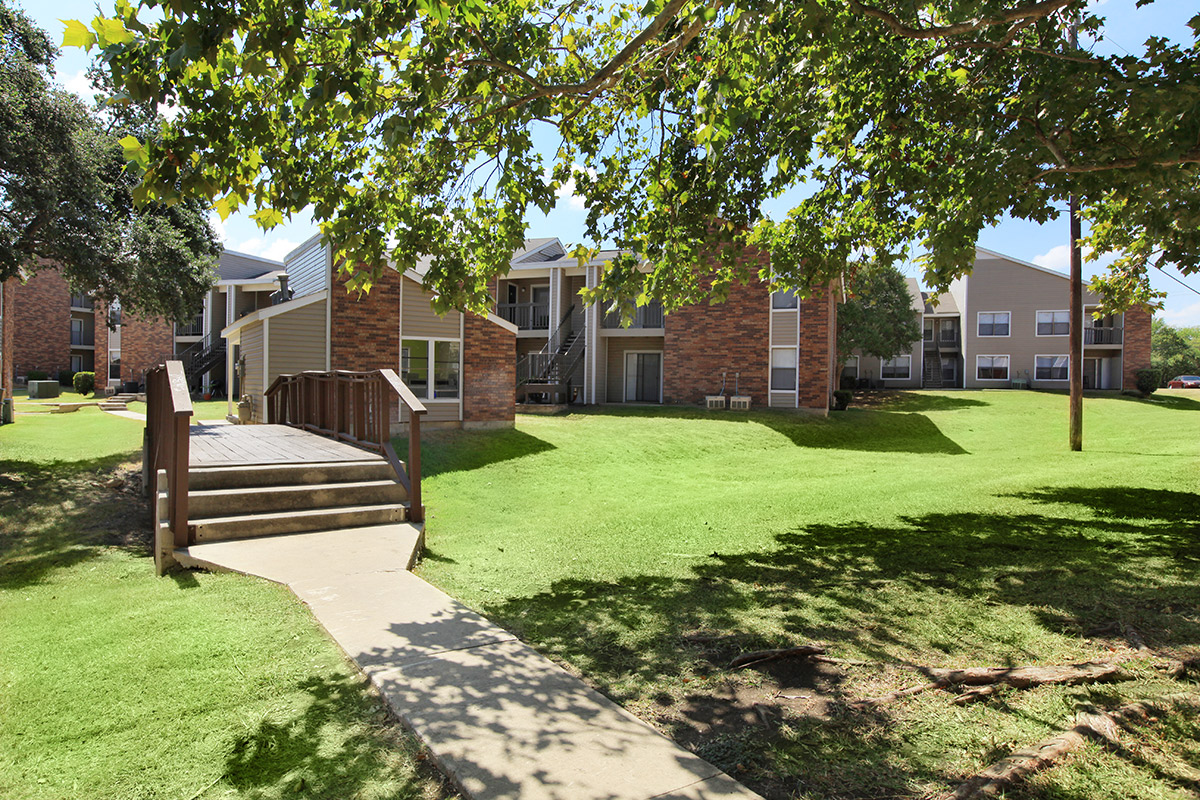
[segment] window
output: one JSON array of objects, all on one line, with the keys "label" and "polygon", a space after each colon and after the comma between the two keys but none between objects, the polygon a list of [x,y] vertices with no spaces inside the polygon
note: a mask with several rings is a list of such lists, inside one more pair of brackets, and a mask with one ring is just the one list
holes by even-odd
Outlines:
[{"label": "window", "polygon": [[454,399],[460,397],[460,345],[458,341],[415,339],[402,340],[400,355],[401,378],[417,397],[424,400],[441,399]]},{"label": "window", "polygon": [[888,380],[908,380],[911,376],[911,356],[905,355],[881,362],[881,379]]},{"label": "window", "polygon": [[771,298],[771,307],[774,309],[797,309],[799,301],[797,296],[794,290],[780,290],[772,293]]},{"label": "window", "polygon": [[923,331],[924,341],[930,342],[934,340],[934,322],[931,318],[924,320],[924,327]]},{"label": "window", "polygon": [[119,380],[121,376],[120,371],[120,350],[110,350],[109,359],[108,378],[111,380]]},{"label": "window", "polygon": [[1035,356],[1035,380],[1067,380],[1069,375],[1069,364],[1068,357],[1064,355],[1053,355],[1049,356]]},{"label": "window", "polygon": [[1009,336],[1010,312],[980,312],[978,316],[978,336]]},{"label": "window", "polygon": [[71,372],[79,372],[83,370],[83,359],[82,355],[70,355],[70,368]]},{"label": "window", "polygon": [[794,391],[796,387],[798,354],[796,348],[773,348],[771,352],[771,365],[770,386],[771,390],[782,391]]},{"label": "window", "polygon": [[1070,317],[1068,311],[1037,311],[1036,336],[1064,336],[1069,334]]},{"label": "window", "polygon": [[1007,380],[1009,369],[1009,356],[977,356],[977,380]]},{"label": "window", "polygon": [[852,378],[857,380],[859,373],[859,356],[849,356],[846,360],[843,366],[841,376],[843,378]]}]

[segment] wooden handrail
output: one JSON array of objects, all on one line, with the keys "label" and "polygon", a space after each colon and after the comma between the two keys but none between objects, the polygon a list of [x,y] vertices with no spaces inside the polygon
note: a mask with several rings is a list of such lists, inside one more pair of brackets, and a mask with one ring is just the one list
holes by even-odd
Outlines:
[{"label": "wooden handrail", "polygon": [[[193,409],[184,368],[180,361],[171,360],[153,367],[146,371],[147,413],[144,458],[147,467],[145,474],[152,477],[163,469],[167,474],[168,518],[175,547],[185,547],[191,544],[188,515],[189,430]],[[157,509],[157,487],[148,486],[152,493],[152,507]]]},{"label": "wooden handrail", "polygon": [[[398,479],[409,493],[409,520],[421,523],[425,517],[421,499],[420,418],[427,413],[426,407],[392,369],[382,369],[366,372],[342,370],[326,371],[310,371],[278,376],[265,391],[267,423],[288,425],[381,453],[391,465]],[[409,434],[407,463],[400,460],[391,443],[390,423],[393,394],[408,411]]]}]

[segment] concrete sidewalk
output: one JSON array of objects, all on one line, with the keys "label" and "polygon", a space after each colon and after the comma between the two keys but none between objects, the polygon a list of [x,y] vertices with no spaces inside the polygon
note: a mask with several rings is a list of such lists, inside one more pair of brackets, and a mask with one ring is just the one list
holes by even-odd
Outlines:
[{"label": "concrete sidewalk", "polygon": [[343,649],[366,672],[404,723],[428,746],[436,762],[470,797],[484,799],[557,800],[748,799],[759,797],[716,768],[677,745],[501,629],[408,571],[422,535],[412,524],[383,526],[196,545],[175,554],[183,564],[256,575],[290,586]]}]

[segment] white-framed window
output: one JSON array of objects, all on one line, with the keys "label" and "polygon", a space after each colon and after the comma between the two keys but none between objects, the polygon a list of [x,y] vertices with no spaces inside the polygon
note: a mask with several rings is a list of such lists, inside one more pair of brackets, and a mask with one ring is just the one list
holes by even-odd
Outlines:
[{"label": "white-framed window", "polygon": [[841,375],[844,379],[848,377],[857,380],[859,376],[859,356],[854,355],[847,358],[842,369]]},{"label": "white-framed window", "polygon": [[981,337],[1006,337],[1010,335],[1010,322],[1011,316],[1010,312],[979,312],[977,319],[977,334]]},{"label": "white-framed window", "polygon": [[460,342],[456,340],[430,338],[426,339],[404,339],[401,344],[400,356],[401,378],[420,400],[451,400],[460,398],[461,352]]},{"label": "white-framed window", "polygon": [[119,380],[121,376],[120,367],[120,351],[115,349],[110,349],[109,354],[108,378],[111,380]]},{"label": "white-framed window", "polygon": [[976,360],[976,380],[990,380],[1007,381],[1009,376],[1009,355],[977,355]]},{"label": "white-framed window", "polygon": [[797,309],[799,304],[799,299],[794,290],[779,290],[771,293],[771,305],[772,309]]},{"label": "white-framed window", "polygon": [[1067,355],[1037,355],[1035,359],[1035,380],[1069,380],[1069,360]]},{"label": "white-framed window", "polygon": [[798,354],[797,348],[782,348],[776,347],[771,349],[771,362],[770,389],[776,391],[792,391],[796,389]]},{"label": "white-framed window", "polygon": [[1036,318],[1036,336],[1065,336],[1069,334],[1070,319],[1069,311],[1038,311]]},{"label": "white-framed window", "polygon": [[881,362],[881,368],[880,377],[884,380],[908,380],[911,376],[911,365],[912,357],[909,355],[903,355],[892,359]]},{"label": "white-framed window", "polygon": [[83,370],[83,359],[82,355],[70,355],[70,372],[79,372]]}]

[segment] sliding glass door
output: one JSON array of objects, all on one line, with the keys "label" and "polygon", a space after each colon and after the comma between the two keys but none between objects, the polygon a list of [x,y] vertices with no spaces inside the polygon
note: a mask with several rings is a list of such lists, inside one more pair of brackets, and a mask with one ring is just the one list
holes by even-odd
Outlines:
[{"label": "sliding glass door", "polygon": [[625,356],[625,389],[624,398],[625,402],[636,402],[657,403],[661,402],[662,354],[657,352],[627,352]]}]

